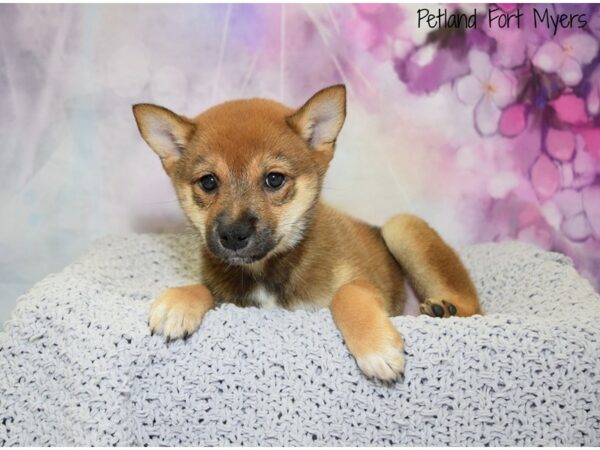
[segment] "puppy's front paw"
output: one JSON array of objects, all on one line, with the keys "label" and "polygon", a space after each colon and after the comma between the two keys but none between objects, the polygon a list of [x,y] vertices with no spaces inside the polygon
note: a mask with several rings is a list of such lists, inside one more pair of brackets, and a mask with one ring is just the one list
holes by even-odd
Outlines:
[{"label": "puppy's front paw", "polygon": [[202,285],[194,285],[167,289],[154,301],[150,311],[149,325],[151,330],[151,334],[159,333],[165,336],[168,341],[179,338],[186,338],[198,328],[205,314],[214,304],[212,296],[206,287]]},{"label": "puppy's front paw", "polygon": [[359,367],[366,376],[385,381],[393,381],[404,374],[405,363],[404,350],[402,340],[396,330],[397,337],[385,343],[381,348],[376,351],[370,352],[360,356],[356,356],[356,360]]},{"label": "puppy's front paw", "polygon": [[403,374],[405,365],[403,340],[388,316],[384,306],[385,302],[380,290],[367,281],[358,279],[341,287],[336,293],[331,305],[331,309],[334,320],[340,330],[351,353],[354,357],[359,367],[366,376],[385,381],[393,381]]}]

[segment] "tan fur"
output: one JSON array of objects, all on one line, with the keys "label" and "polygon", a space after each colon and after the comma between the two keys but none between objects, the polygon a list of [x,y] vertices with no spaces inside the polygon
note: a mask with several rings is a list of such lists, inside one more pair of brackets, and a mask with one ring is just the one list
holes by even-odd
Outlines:
[{"label": "tan fur", "polygon": [[[212,302],[232,302],[241,306],[282,307],[289,309],[331,307],[333,316],[358,364],[367,375],[386,380],[395,379],[403,370],[402,339],[387,317],[402,313],[405,299],[404,280],[405,273],[423,303],[422,312],[436,316],[466,316],[481,312],[474,286],[456,253],[422,220],[412,216],[395,216],[380,229],[350,217],[320,202],[321,185],[335,149],[335,141],[345,118],[345,90],[341,85],[319,91],[297,111],[264,99],[231,101],[214,107],[193,119],[184,118],[162,108],[151,105],[136,105],[134,112],[142,136],[160,157],[172,181],[184,212],[198,230],[202,241],[202,275],[205,286],[169,289],[156,300],[151,313],[151,328],[169,338],[181,337],[195,329]],[[274,241],[266,255],[250,262],[230,264],[211,249],[218,220],[224,214],[233,220],[244,216],[249,210],[255,216],[257,225]],[[265,175],[272,172],[283,173],[287,179],[280,189],[272,191],[264,188]],[[219,180],[218,190],[207,192],[197,182],[209,173]]]}]

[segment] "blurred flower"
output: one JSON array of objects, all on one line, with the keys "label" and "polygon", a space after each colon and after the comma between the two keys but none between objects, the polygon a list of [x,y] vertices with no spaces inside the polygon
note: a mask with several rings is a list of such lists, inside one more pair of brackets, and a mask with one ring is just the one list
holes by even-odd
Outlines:
[{"label": "blurred flower", "polygon": [[553,199],[554,203],[557,205],[558,209],[563,216],[567,218],[571,217],[580,213],[583,211],[583,206],[582,195],[579,191],[572,189],[564,189],[555,195]]},{"label": "blurred flower", "polygon": [[438,49],[436,44],[427,44],[423,46],[415,49],[408,54],[406,58],[400,58],[395,61],[395,69],[398,76],[407,86],[410,91],[414,93],[430,93],[437,90],[440,86],[468,73],[468,68],[460,58],[458,58],[454,51],[450,48]]},{"label": "blurred flower", "polygon": [[526,112],[526,106],[523,104],[514,104],[503,110],[501,115],[499,127],[500,131],[504,136],[513,137],[522,132],[525,128],[527,123],[525,114]]},{"label": "blurred flower", "polygon": [[541,45],[534,55],[532,61],[534,66],[546,72],[553,73],[557,73],[567,86],[576,86],[582,79],[582,66],[591,62],[598,52],[598,44],[597,40],[587,33],[577,33],[561,39],[550,40]]},{"label": "blurred flower", "polygon": [[464,103],[470,105],[475,105],[474,116],[476,129],[483,135],[490,135],[496,132],[502,109],[515,100],[516,81],[509,75],[492,65],[488,54],[478,50],[472,50],[469,54],[469,64],[471,71],[470,75],[463,77],[456,82],[456,90],[458,98]]},{"label": "blurred flower", "polygon": [[531,169],[531,181],[536,192],[542,199],[546,199],[552,197],[558,189],[560,185],[560,174],[557,166],[545,154],[541,154]]},{"label": "blurred flower", "polygon": [[597,67],[589,77],[589,91],[586,98],[586,104],[588,113],[593,116],[597,115],[600,111],[600,68]]},{"label": "blurred flower", "polygon": [[586,240],[590,236],[592,231],[589,223],[585,214],[581,213],[564,220],[561,227],[561,231],[571,240],[577,242]]},{"label": "blurred flower", "polygon": [[568,187],[572,185],[574,179],[574,175],[573,166],[571,163],[564,163],[560,165],[561,185],[563,187]]},{"label": "blurred flower", "polygon": [[580,128],[578,131],[582,137],[585,143],[585,147],[589,154],[595,157],[600,162],[600,128]]},{"label": "blurred flower", "polygon": [[443,85],[453,81],[469,73],[468,54],[470,49],[477,49],[484,52],[492,52],[495,45],[494,40],[482,31],[477,29],[468,30],[460,29],[439,28],[427,34],[423,44],[415,47],[408,53],[402,43],[398,56],[394,61],[394,68],[399,77],[406,85],[411,92],[419,94],[424,93],[428,94],[437,90]]},{"label": "blurred flower", "polygon": [[557,160],[566,161],[570,160],[575,150],[575,135],[569,130],[562,130],[551,128],[547,131],[545,142],[548,153]]},{"label": "blurred flower", "polygon": [[573,179],[570,185],[576,188],[580,188],[589,185],[594,182],[597,172],[598,163],[591,154],[582,148],[578,148],[573,161]]},{"label": "blurred flower", "polygon": [[596,185],[585,188],[582,192],[583,204],[588,220],[597,239],[600,239],[600,186]]},{"label": "blurred flower", "polygon": [[573,94],[564,94],[550,103],[556,112],[558,119],[564,123],[576,125],[579,124],[583,124],[589,121],[586,111],[585,102],[579,97]]}]

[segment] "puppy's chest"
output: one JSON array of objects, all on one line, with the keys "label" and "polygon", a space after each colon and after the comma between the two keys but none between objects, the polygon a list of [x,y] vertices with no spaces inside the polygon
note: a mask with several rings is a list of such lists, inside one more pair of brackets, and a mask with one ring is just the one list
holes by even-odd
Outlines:
[{"label": "puppy's chest", "polygon": [[215,296],[216,302],[224,302],[233,303],[239,306],[254,306],[266,309],[280,308],[291,309],[306,309],[313,310],[330,305],[333,294],[330,281],[316,280],[306,283],[307,278],[304,273],[299,276],[292,276],[291,270],[268,270],[253,272],[247,270],[230,268],[229,270],[214,270],[204,274],[204,282]]},{"label": "puppy's chest", "polygon": [[319,294],[313,291],[313,295],[305,296],[298,295],[297,289],[290,283],[276,284],[269,282],[253,281],[255,282],[245,284],[244,290],[238,298],[242,302],[232,299],[226,300],[236,303],[241,303],[242,306],[254,306],[265,309],[283,308],[293,310],[301,309],[308,310],[315,310],[328,305],[331,300],[326,293]]},{"label": "puppy's chest", "polygon": [[286,303],[280,299],[281,293],[274,292],[268,289],[265,285],[261,283],[257,283],[253,288],[247,295],[247,299],[258,307],[266,309],[271,309],[283,306],[281,303]]}]

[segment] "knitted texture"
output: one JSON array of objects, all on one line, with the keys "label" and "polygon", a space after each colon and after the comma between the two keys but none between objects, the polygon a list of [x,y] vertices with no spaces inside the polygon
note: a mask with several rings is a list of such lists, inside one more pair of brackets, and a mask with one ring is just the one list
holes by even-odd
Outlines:
[{"label": "knitted texture", "polygon": [[147,322],[150,303],[165,287],[195,283],[198,279],[198,249],[192,235],[132,235],[99,240],[84,257],[58,274],[48,276],[20,299],[11,319],[0,334],[0,444],[7,445],[276,445],[591,445],[600,443],[600,300],[587,281],[579,277],[567,257],[520,243],[484,244],[467,248],[460,252],[476,283],[487,316],[443,319],[407,316],[393,318],[406,343],[406,373],[403,381],[389,386],[365,379],[347,350],[328,310],[317,312],[247,309],[226,305],[207,313],[199,330],[185,342],[179,340],[167,345],[161,336],[150,337]]}]

